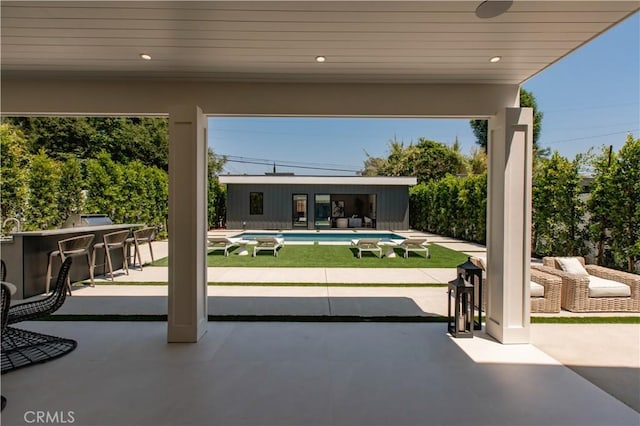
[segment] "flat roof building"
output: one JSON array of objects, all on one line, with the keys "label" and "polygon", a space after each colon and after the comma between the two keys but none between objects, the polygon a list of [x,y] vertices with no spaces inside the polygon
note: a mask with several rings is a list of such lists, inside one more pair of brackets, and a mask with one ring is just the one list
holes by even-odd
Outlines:
[{"label": "flat roof building", "polygon": [[311,176],[281,175],[221,175],[220,182],[227,185],[227,227],[237,229],[330,229],[353,228],[389,229],[402,230],[409,228],[409,187],[417,183],[416,177]]}]

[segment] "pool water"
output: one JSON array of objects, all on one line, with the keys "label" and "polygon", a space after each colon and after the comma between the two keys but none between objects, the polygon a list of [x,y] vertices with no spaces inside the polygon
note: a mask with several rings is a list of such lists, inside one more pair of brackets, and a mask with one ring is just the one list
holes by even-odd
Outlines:
[{"label": "pool water", "polygon": [[369,238],[379,238],[383,241],[389,241],[392,239],[399,239],[401,240],[406,239],[400,235],[393,233],[352,232],[332,232],[328,233],[318,232],[250,232],[234,235],[234,237],[241,238],[248,240],[252,240],[258,237],[267,237],[271,236],[284,238],[285,242],[289,241],[304,242],[349,242],[354,239]]}]

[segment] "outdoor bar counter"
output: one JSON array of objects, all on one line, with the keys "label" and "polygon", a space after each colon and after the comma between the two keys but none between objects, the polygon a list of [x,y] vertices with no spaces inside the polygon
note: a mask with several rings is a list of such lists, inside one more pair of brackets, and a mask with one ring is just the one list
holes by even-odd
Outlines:
[{"label": "outdoor bar counter", "polygon": [[[142,224],[111,224],[104,225],[64,228],[52,230],[19,232],[11,233],[11,237],[0,240],[0,255],[7,265],[7,274],[6,281],[13,283],[17,289],[14,299],[23,299],[45,293],[47,266],[50,252],[58,249],[57,241],[85,234],[91,234],[95,236],[92,245],[101,242],[104,234],[124,229],[133,229],[143,226]],[[71,282],[89,279],[90,276],[86,256],[81,256],[74,259],[70,272]],[[96,257],[95,277],[105,273],[105,255],[104,250],[99,250]],[[114,249],[111,253],[114,271],[122,268],[123,264],[122,252]],[[54,256],[53,260],[51,286],[55,283],[61,263],[60,256]]]}]

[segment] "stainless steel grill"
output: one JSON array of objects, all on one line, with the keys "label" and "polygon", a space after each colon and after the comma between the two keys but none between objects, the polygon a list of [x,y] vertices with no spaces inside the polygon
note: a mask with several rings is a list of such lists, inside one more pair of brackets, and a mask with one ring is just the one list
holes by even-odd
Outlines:
[{"label": "stainless steel grill", "polygon": [[114,222],[106,215],[102,214],[76,214],[71,216],[67,220],[63,225],[63,228],[82,227],[89,226],[110,225]]}]

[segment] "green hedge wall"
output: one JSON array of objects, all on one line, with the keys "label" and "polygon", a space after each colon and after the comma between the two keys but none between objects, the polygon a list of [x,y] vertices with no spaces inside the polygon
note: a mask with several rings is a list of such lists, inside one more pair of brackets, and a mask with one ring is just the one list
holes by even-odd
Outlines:
[{"label": "green hedge wall", "polygon": [[410,188],[410,224],[413,229],[425,231],[484,244],[486,240],[486,212],[487,190],[487,177],[486,173],[479,175],[474,175],[463,177],[457,177],[449,175],[440,180],[420,184]]}]

